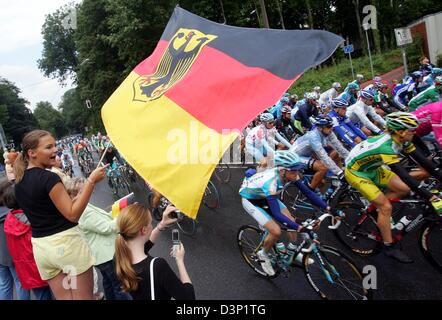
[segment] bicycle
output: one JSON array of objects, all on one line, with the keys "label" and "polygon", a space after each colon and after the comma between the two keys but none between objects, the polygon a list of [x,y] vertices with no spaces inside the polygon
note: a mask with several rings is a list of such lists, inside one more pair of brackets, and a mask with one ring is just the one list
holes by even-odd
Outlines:
[{"label": "bicycle", "polygon": [[110,167],[107,170],[108,184],[112,191],[115,196],[120,197],[120,191],[126,191],[126,195],[127,194],[131,193],[130,185],[129,184],[126,180],[122,173],[121,168],[122,167],[117,164],[117,162],[113,162],[115,163]]},{"label": "bicycle", "polygon": [[[320,243],[318,236],[315,230],[323,220],[329,217],[332,219],[332,224],[327,228],[334,229],[339,227],[340,221],[334,216],[328,213],[326,213],[314,220],[309,219],[302,224],[308,231],[300,234],[303,239],[293,257],[295,257],[302,252],[304,255],[301,267],[309,284],[321,299],[344,299],[367,300],[372,298],[372,291],[363,287],[363,274],[351,259],[337,249]],[[278,252],[275,244],[268,254],[271,259],[276,275],[270,276],[263,271],[257,253],[262,248],[264,240],[267,236],[267,232],[260,228],[250,225],[244,225],[240,227],[237,236],[237,241],[240,252],[246,263],[260,276],[264,278],[271,279],[278,277],[282,273],[286,274],[294,264],[288,265],[286,260],[282,254]],[[286,228],[282,226],[281,229],[285,231],[295,231]]]},{"label": "bicycle", "polygon": [[[280,198],[283,203],[289,208],[296,212],[296,217],[302,220],[305,220],[311,218],[316,218],[318,213],[318,208],[312,205],[309,200],[296,186],[293,182],[288,182],[281,193]],[[330,207],[334,209],[337,203],[341,202],[345,199],[346,201],[359,203],[362,205],[366,205],[370,203],[365,200],[359,192],[351,187],[348,183],[342,182],[335,176],[328,176],[326,179],[328,185],[327,192],[322,197],[325,202],[327,202]],[[304,184],[308,185],[315,173],[304,173],[302,177]]]},{"label": "bicycle", "polygon": [[[392,223],[398,222],[403,216],[408,216],[413,219],[401,230],[393,229],[393,241],[399,241],[414,229],[421,225],[418,240],[418,245],[425,259],[438,271],[442,274],[442,252],[441,248],[442,238],[442,217],[438,215],[427,201],[420,199],[392,199],[393,208],[392,217]],[[346,202],[342,202],[337,205],[338,208],[346,212],[345,218],[341,220],[341,226],[333,232],[343,244],[354,252],[362,256],[367,256],[376,254],[381,252],[382,244],[382,237],[376,222],[377,218],[377,213],[374,206],[361,206],[356,203]],[[407,208],[414,213],[414,217],[409,214],[402,214]]]},{"label": "bicycle", "polygon": [[214,171],[214,175],[216,178],[220,183],[227,183],[229,182],[231,177],[231,173],[229,165],[226,163],[219,163],[216,167]]}]

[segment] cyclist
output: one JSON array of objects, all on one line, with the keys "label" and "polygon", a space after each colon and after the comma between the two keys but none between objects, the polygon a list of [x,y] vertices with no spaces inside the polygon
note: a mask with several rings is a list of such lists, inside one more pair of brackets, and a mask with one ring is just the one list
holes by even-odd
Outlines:
[{"label": "cyclist", "polygon": [[[358,89],[362,84],[364,79],[364,76],[361,74],[357,74],[355,80],[349,83],[357,84],[358,85]],[[349,88],[347,85],[346,90]]]},{"label": "cyclist", "polygon": [[[409,263],[413,261],[400,249],[398,243],[393,243],[390,220],[392,211],[392,206],[388,198],[400,198],[408,194],[412,190],[422,197],[430,201],[438,213],[442,213],[442,201],[430,192],[420,187],[418,182],[399,164],[401,151],[408,156],[438,179],[442,178],[441,174],[432,162],[419,153],[411,141],[418,125],[418,120],[412,113],[396,112],[388,115],[386,124],[388,132],[380,136],[371,137],[354,147],[346,159],[345,176],[349,184],[359,191],[363,196],[377,207],[378,214],[377,221],[384,243],[383,251],[386,255],[404,263]],[[385,195],[379,188],[388,188],[389,192]]]},{"label": "cyclist", "polygon": [[347,145],[351,148],[367,138],[365,134],[356,126],[354,125],[346,115],[346,111],[348,106],[348,102],[342,99],[337,98],[331,101],[331,105],[333,108],[333,110],[327,114],[333,120],[333,130],[338,137]]},{"label": "cyclist", "polygon": [[442,94],[442,76],[439,76],[434,79],[434,84],[411,99],[409,103],[409,110],[410,112],[414,111],[420,107],[421,106],[429,102],[429,101],[436,102],[440,100],[440,94]]},{"label": "cyclist", "polygon": [[[315,128],[296,140],[290,149],[290,151],[300,156],[301,160],[300,161],[305,165],[307,169],[313,170],[315,173],[309,186],[312,190],[316,190],[318,186],[322,185],[322,180],[330,169],[337,177],[343,176],[343,172],[337,165],[334,160],[338,160],[338,154],[344,160],[348,154],[348,151],[342,145],[333,132],[333,121],[329,116],[321,115],[315,118]],[[330,147],[334,149],[329,157],[329,155],[326,149]]]},{"label": "cyclist", "polygon": [[442,68],[433,67],[431,71],[431,74],[430,74],[424,78],[420,87],[419,86],[420,91],[426,90],[428,88],[434,84],[435,77],[442,76]]},{"label": "cyclist", "polygon": [[289,94],[287,93],[286,92],[274,106],[270,108],[268,112],[272,114],[275,119],[277,119],[281,117],[281,108],[284,106],[289,104]]},{"label": "cyclist", "polygon": [[394,96],[393,100],[399,110],[403,111],[407,110],[407,106],[409,101],[411,100],[413,96],[417,94],[417,88],[422,81],[423,75],[421,71],[413,71],[409,77],[405,78],[403,83],[396,85],[393,91]]},{"label": "cyclist", "polygon": [[358,92],[360,88],[358,84],[354,82],[350,82],[352,83],[348,83],[348,84],[344,91],[338,97],[338,98],[346,100],[349,104],[350,105],[351,105],[357,102],[357,92]]},{"label": "cyclist", "polygon": [[287,141],[292,142],[297,132],[297,130],[294,125],[293,121],[291,119],[291,112],[292,110],[290,106],[286,105],[281,108],[281,118],[278,118],[275,122],[275,127],[276,129],[282,137],[284,137]]},{"label": "cyclist", "polygon": [[256,161],[261,162],[261,167],[265,167],[267,165],[267,161],[266,157],[274,152],[275,148],[284,146],[288,148],[291,146],[289,142],[280,135],[277,131],[274,126],[274,118],[272,114],[268,113],[262,113],[259,118],[262,123],[251,130],[248,134],[246,138],[246,150],[249,154],[253,156]]},{"label": "cyclist", "polygon": [[[289,240],[292,242],[296,241],[297,235],[295,231],[302,232],[302,226],[297,223],[283,203],[279,199],[279,195],[287,182],[292,181],[302,186],[298,171],[305,167],[300,161],[299,157],[289,151],[276,151],[274,159],[275,163],[275,167],[245,178],[240,188],[239,193],[242,198],[242,204],[245,211],[255,219],[259,225],[267,230],[268,234],[264,241],[263,248],[257,254],[263,269],[267,274],[271,276],[275,274],[271,261],[268,253],[279,238],[281,234],[281,229],[275,220],[293,231],[288,233]],[[306,196],[314,203],[324,203],[315,193],[307,193]],[[297,262],[302,262],[302,254],[300,254],[295,258]]]},{"label": "cyclist", "polygon": [[374,94],[371,90],[360,90],[360,96],[358,101],[347,109],[347,115],[350,120],[354,123],[361,128],[365,135],[369,136],[373,134],[377,135],[382,133],[382,130],[373,123],[366,115],[370,116],[375,122],[382,126],[386,125],[384,119],[375,112],[372,106],[374,102]]},{"label": "cyclist", "polygon": [[318,101],[321,107],[323,106],[326,107],[331,105],[331,101],[338,96],[340,91],[341,91],[341,84],[338,82],[334,82],[331,88],[321,94]]},{"label": "cyclist", "polygon": [[[412,112],[417,118],[419,122],[419,125],[416,131],[416,135],[420,137],[426,136],[432,132],[434,133],[435,139],[441,149],[442,149],[442,101],[438,101],[440,102],[433,103],[423,106]],[[424,146],[423,151],[427,151]]]},{"label": "cyclist", "polygon": [[319,113],[318,105],[317,101],[318,97],[316,92],[309,92],[305,94],[305,98],[297,103],[295,107],[297,110],[293,115],[295,127],[297,128],[299,133],[302,134],[307,130],[310,130],[312,126],[310,119],[311,116],[316,117]]}]

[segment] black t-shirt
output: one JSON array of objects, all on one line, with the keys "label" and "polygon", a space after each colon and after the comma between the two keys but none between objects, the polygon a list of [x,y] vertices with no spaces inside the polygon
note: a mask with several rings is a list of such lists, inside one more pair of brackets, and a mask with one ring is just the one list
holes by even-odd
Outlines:
[{"label": "black t-shirt", "polygon": [[[157,258],[154,263],[153,271],[154,269],[155,300],[170,300],[172,297],[176,300],[195,300],[195,294],[193,285],[189,283],[183,284],[181,281],[163,258]],[[154,257],[148,256],[147,258],[136,264],[132,265],[139,278],[143,279],[139,282],[137,291],[129,292],[134,300],[151,300],[150,266],[151,261]],[[145,246],[145,253],[154,245],[149,240]]]},{"label": "black t-shirt", "polygon": [[61,181],[60,177],[56,174],[50,171],[40,168],[35,167],[25,171],[23,178],[15,187],[15,195],[18,203],[23,210],[30,222],[32,230],[32,236],[36,238],[52,235],[71,228],[77,225],[64,217],[58,210],[50,198],[49,193],[55,185]]}]

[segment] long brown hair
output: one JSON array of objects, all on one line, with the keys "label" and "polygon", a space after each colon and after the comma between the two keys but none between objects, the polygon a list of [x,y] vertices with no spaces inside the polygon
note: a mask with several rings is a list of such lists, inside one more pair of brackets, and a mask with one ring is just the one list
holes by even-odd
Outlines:
[{"label": "long brown hair", "polygon": [[136,238],[143,227],[150,225],[152,219],[149,209],[139,204],[133,204],[123,209],[117,219],[117,226],[119,233],[116,239],[115,248],[116,274],[122,285],[123,291],[134,291],[138,289],[138,284],[141,278],[137,277],[136,273],[132,266],[132,254],[126,242]]},{"label": "long brown hair", "polygon": [[16,180],[16,182],[20,182],[22,179],[29,162],[28,153],[29,150],[36,149],[38,146],[41,138],[49,135],[52,136],[50,132],[43,130],[35,130],[26,134],[23,139],[22,144],[22,150],[17,157],[14,163],[14,173]]}]

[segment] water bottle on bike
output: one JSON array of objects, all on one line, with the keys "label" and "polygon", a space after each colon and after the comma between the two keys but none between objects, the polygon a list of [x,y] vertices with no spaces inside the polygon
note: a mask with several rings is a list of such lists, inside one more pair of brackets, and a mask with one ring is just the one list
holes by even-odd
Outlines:
[{"label": "water bottle on bike", "polygon": [[287,254],[287,250],[285,244],[283,242],[279,242],[277,243],[276,244],[276,248],[278,255],[281,255],[279,256],[283,257]]}]

